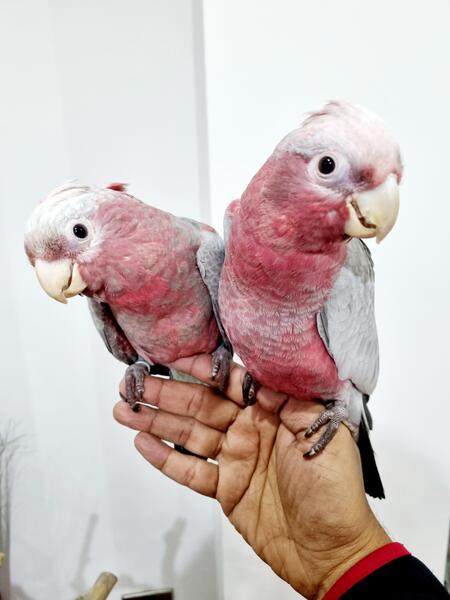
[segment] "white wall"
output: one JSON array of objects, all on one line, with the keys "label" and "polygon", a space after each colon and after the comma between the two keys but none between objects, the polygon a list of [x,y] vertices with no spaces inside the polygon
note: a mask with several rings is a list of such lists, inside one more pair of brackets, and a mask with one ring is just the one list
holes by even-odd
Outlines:
[{"label": "white wall", "polygon": [[[450,329],[448,299],[450,294],[448,232],[450,213],[447,178],[450,125],[450,30],[450,4],[445,0],[432,0],[427,3],[409,0],[368,2],[353,0],[311,2],[304,0],[208,0],[205,4],[205,40],[213,223],[219,228],[226,204],[241,194],[250,179],[285,133],[297,126],[306,111],[319,108],[327,99],[344,98],[367,106],[384,117],[402,145],[405,167],[400,216],[394,232],[378,247],[371,243],[377,274],[377,316],[381,347],[381,378],[371,403],[376,428],[373,438],[387,493],[387,501],[374,503],[375,510],[393,538],[404,543],[431,567],[438,576],[443,577],[449,522],[450,495],[448,426],[450,415],[450,394],[447,378],[449,366],[448,340]],[[246,551],[236,535],[227,524],[224,529],[224,576],[226,600],[284,598],[298,597],[282,583],[277,587],[268,568]]]},{"label": "white wall", "polygon": [[113,422],[110,411],[118,398],[117,384],[125,369],[106,352],[90,321],[84,301],[76,299],[67,306],[58,305],[43,294],[24,255],[22,238],[26,219],[37,201],[56,185],[72,177],[99,184],[110,181],[128,181],[135,195],[174,212],[207,219],[204,152],[205,122],[198,105],[202,103],[201,38],[199,34],[201,4],[181,0],[94,0],[0,0],[0,195],[0,259],[3,285],[1,297],[2,319],[0,430],[11,419],[23,438],[22,451],[15,463],[11,531],[13,544],[8,552],[14,591],[11,600],[74,598],[88,587],[103,568],[119,574],[121,583],[111,597],[152,586],[175,585],[178,600],[194,598],[209,600],[220,596],[215,553],[217,506],[165,479],[138,456],[133,445],[133,434]]}]

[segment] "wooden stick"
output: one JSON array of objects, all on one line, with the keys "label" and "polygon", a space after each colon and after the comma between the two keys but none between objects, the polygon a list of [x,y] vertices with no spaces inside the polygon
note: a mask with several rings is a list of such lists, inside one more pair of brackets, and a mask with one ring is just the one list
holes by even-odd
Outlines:
[{"label": "wooden stick", "polygon": [[0,565],[1,567],[4,560],[6,557],[6,555],[4,553],[0,552]]},{"label": "wooden stick", "polygon": [[117,581],[117,577],[111,573],[102,572],[91,589],[84,597],[83,600],[106,600]]}]

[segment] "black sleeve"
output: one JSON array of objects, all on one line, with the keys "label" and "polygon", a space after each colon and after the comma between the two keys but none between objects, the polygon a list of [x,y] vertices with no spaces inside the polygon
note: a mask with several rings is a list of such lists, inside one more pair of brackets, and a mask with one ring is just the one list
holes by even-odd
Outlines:
[{"label": "black sleeve", "polygon": [[407,555],[396,559],[381,567],[356,584],[341,596],[342,600],[449,600],[450,596],[444,587],[425,565],[415,557]]}]

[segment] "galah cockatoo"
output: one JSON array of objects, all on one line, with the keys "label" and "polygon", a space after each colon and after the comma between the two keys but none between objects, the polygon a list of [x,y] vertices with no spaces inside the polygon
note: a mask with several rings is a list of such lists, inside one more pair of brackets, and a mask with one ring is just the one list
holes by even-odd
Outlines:
[{"label": "galah cockatoo", "polygon": [[167,365],[178,358],[213,351],[212,377],[222,389],[226,383],[232,351],[227,339],[215,317],[218,312],[218,281],[224,254],[223,241],[211,227],[186,218],[180,218],[146,204],[128,194],[122,184],[112,184],[104,188],[94,188],[70,183],[56,189],[36,207],[30,219],[25,239],[25,249],[41,285],[48,295],[61,302],[79,294],[86,295],[94,322],[108,349],[117,359],[129,365],[125,377],[127,399],[135,409],[142,400],[145,375],[150,372],[151,365]]},{"label": "galah cockatoo", "polygon": [[228,337],[247,369],[243,387],[244,397],[249,404],[254,402],[259,384],[302,399],[320,399],[326,408],[306,432],[307,438],[324,426],[324,433],[305,455],[312,456],[323,450],[332,438],[341,422],[345,422],[357,440],[361,453],[366,491],[376,497],[385,497],[368,436],[371,420],[365,404],[376,385],[379,364],[377,335],[374,314],[374,273],[370,252],[360,238],[376,237],[379,242],[388,234],[396,221],[399,205],[398,185],[403,171],[398,147],[380,119],[368,111],[344,102],[330,102],[323,110],[308,117],[300,127],[287,135],[252,180],[239,201],[231,203],[225,218],[226,256],[221,275],[219,293],[220,315]]}]

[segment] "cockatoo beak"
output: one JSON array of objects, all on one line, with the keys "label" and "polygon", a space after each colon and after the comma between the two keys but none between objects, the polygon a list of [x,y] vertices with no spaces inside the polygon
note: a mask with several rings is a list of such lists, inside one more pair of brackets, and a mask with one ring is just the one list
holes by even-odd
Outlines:
[{"label": "cockatoo beak", "polygon": [[345,233],[351,237],[365,238],[376,237],[378,243],[383,240],[393,227],[396,221],[399,209],[399,191],[396,175],[390,174],[382,184],[371,190],[352,194],[347,200],[347,205],[349,212],[349,217],[345,224]]},{"label": "cockatoo beak", "polygon": [[69,259],[63,259],[49,262],[44,260],[36,259],[35,266],[37,277],[41,286],[48,295],[58,301],[66,304],[68,298],[72,297],[80,293],[87,287],[80,274],[77,263]]}]

